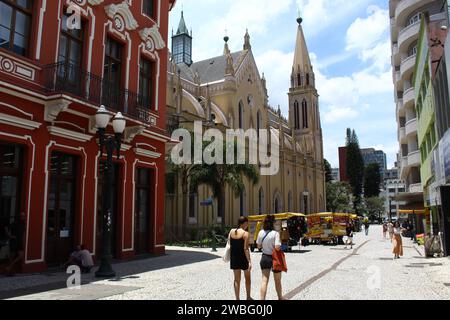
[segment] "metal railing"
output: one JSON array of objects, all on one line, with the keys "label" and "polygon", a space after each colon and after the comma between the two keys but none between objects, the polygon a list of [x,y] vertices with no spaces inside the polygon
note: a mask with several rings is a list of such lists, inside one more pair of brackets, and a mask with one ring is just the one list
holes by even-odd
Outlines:
[{"label": "metal railing", "polygon": [[142,95],[123,88],[118,84],[109,81],[82,69],[76,65],[66,62],[61,62],[49,65],[43,67],[43,84],[46,91],[50,93],[65,93],[70,94],[90,103],[98,105],[103,104],[109,110],[117,112],[121,112],[125,115],[137,120],[144,122],[150,122],[150,109],[151,101],[149,96]]}]

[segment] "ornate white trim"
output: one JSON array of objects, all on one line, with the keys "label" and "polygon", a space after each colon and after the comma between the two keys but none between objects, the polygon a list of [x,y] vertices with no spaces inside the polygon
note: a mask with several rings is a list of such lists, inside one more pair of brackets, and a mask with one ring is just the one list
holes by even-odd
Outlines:
[{"label": "ornate white trim", "polygon": [[81,142],[87,142],[91,140],[93,136],[65,129],[58,127],[52,126],[48,126],[47,128],[50,134],[52,135],[61,137]]},{"label": "ornate white trim", "polygon": [[150,52],[154,52],[156,50],[160,50],[165,48],[166,44],[161,35],[159,31],[158,25],[154,25],[150,28],[145,28],[139,31],[140,36],[142,40],[143,40],[145,45],[145,49]]},{"label": "ornate white trim", "polygon": [[70,101],[63,99],[59,99],[61,100],[51,101],[46,103],[45,106],[45,121],[51,122],[55,121],[60,113],[66,111],[71,103]]},{"label": "ornate white trim", "polygon": [[128,127],[125,129],[124,140],[125,141],[129,143],[138,135],[142,134],[144,132],[145,128],[144,126],[135,126],[133,127]]},{"label": "ornate white trim", "polygon": [[92,6],[98,5],[104,2],[104,0],[88,0],[89,4],[94,5]]},{"label": "ornate white trim", "polygon": [[134,148],[134,151],[136,154],[137,155],[154,159],[156,159],[160,158],[162,154],[160,153],[159,153],[145,149],[139,148]]},{"label": "ornate white trim", "polygon": [[[129,4],[125,1],[120,4],[112,4],[105,7],[105,11],[108,17],[114,21],[114,25],[116,29],[122,32],[124,29],[131,30],[135,30],[139,27],[138,23],[135,19],[129,7]],[[122,22],[125,25],[121,25]]]},{"label": "ornate white trim", "polygon": [[2,113],[0,113],[0,123],[13,126],[31,130],[34,130],[38,128],[42,125],[41,123],[30,120],[25,119],[10,115]]}]

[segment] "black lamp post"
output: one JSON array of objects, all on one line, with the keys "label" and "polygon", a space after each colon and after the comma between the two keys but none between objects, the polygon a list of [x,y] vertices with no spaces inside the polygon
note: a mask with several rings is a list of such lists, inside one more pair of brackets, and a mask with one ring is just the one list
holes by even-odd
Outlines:
[{"label": "black lamp post", "polygon": [[120,112],[116,114],[112,122],[112,124],[114,131],[114,135],[109,135],[106,133],[106,129],[111,119],[111,115],[107,111],[105,107],[101,106],[95,117],[98,130],[100,150],[100,155],[102,155],[105,148],[107,156],[104,168],[103,190],[102,223],[102,238],[101,261],[100,267],[95,274],[96,277],[103,278],[112,278],[116,275],[111,265],[112,254],[111,253],[111,249],[112,205],[112,191],[111,189],[114,171],[113,162],[113,158],[114,152],[117,152],[117,158],[120,159],[120,153],[122,136],[126,126],[126,120]]}]

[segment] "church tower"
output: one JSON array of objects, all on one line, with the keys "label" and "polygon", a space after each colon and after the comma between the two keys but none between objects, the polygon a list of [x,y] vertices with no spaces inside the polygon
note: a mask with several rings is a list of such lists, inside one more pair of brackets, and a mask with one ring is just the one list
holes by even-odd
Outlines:
[{"label": "church tower", "polygon": [[289,91],[289,123],[294,132],[295,140],[300,143],[303,153],[314,158],[315,162],[323,161],[322,141],[320,117],[318,102],[318,93],[315,86],[315,77],[312,65],[310,59],[302,26],[303,19],[300,16],[297,20],[298,25],[296,41],[296,45],[291,77],[291,87]]},{"label": "church tower", "polygon": [[192,30],[189,34],[184,18],[184,14],[182,10],[181,17],[177,31],[175,36],[172,31],[172,53],[173,61],[177,64],[181,64],[183,63],[189,66],[191,66],[193,62],[192,59]]}]

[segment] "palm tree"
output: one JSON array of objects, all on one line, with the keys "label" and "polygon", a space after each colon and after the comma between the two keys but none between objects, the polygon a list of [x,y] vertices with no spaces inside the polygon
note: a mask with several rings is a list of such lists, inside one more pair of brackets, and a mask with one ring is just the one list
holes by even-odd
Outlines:
[{"label": "palm tree", "polygon": [[[218,202],[218,213],[219,217],[222,217],[222,224],[224,227],[225,207],[225,191],[227,186],[231,187],[237,197],[239,196],[244,189],[244,177],[248,178],[253,184],[257,184],[259,181],[259,171],[257,166],[246,163],[247,164],[237,164],[237,143],[234,143],[235,164],[226,164],[226,151],[224,154],[223,164],[217,164],[215,163],[211,165],[203,164],[193,166],[191,170],[190,181],[192,188],[196,189],[201,185],[206,185],[212,188],[214,198],[216,198]],[[229,147],[233,148],[224,143],[224,150],[229,150]]]}]

